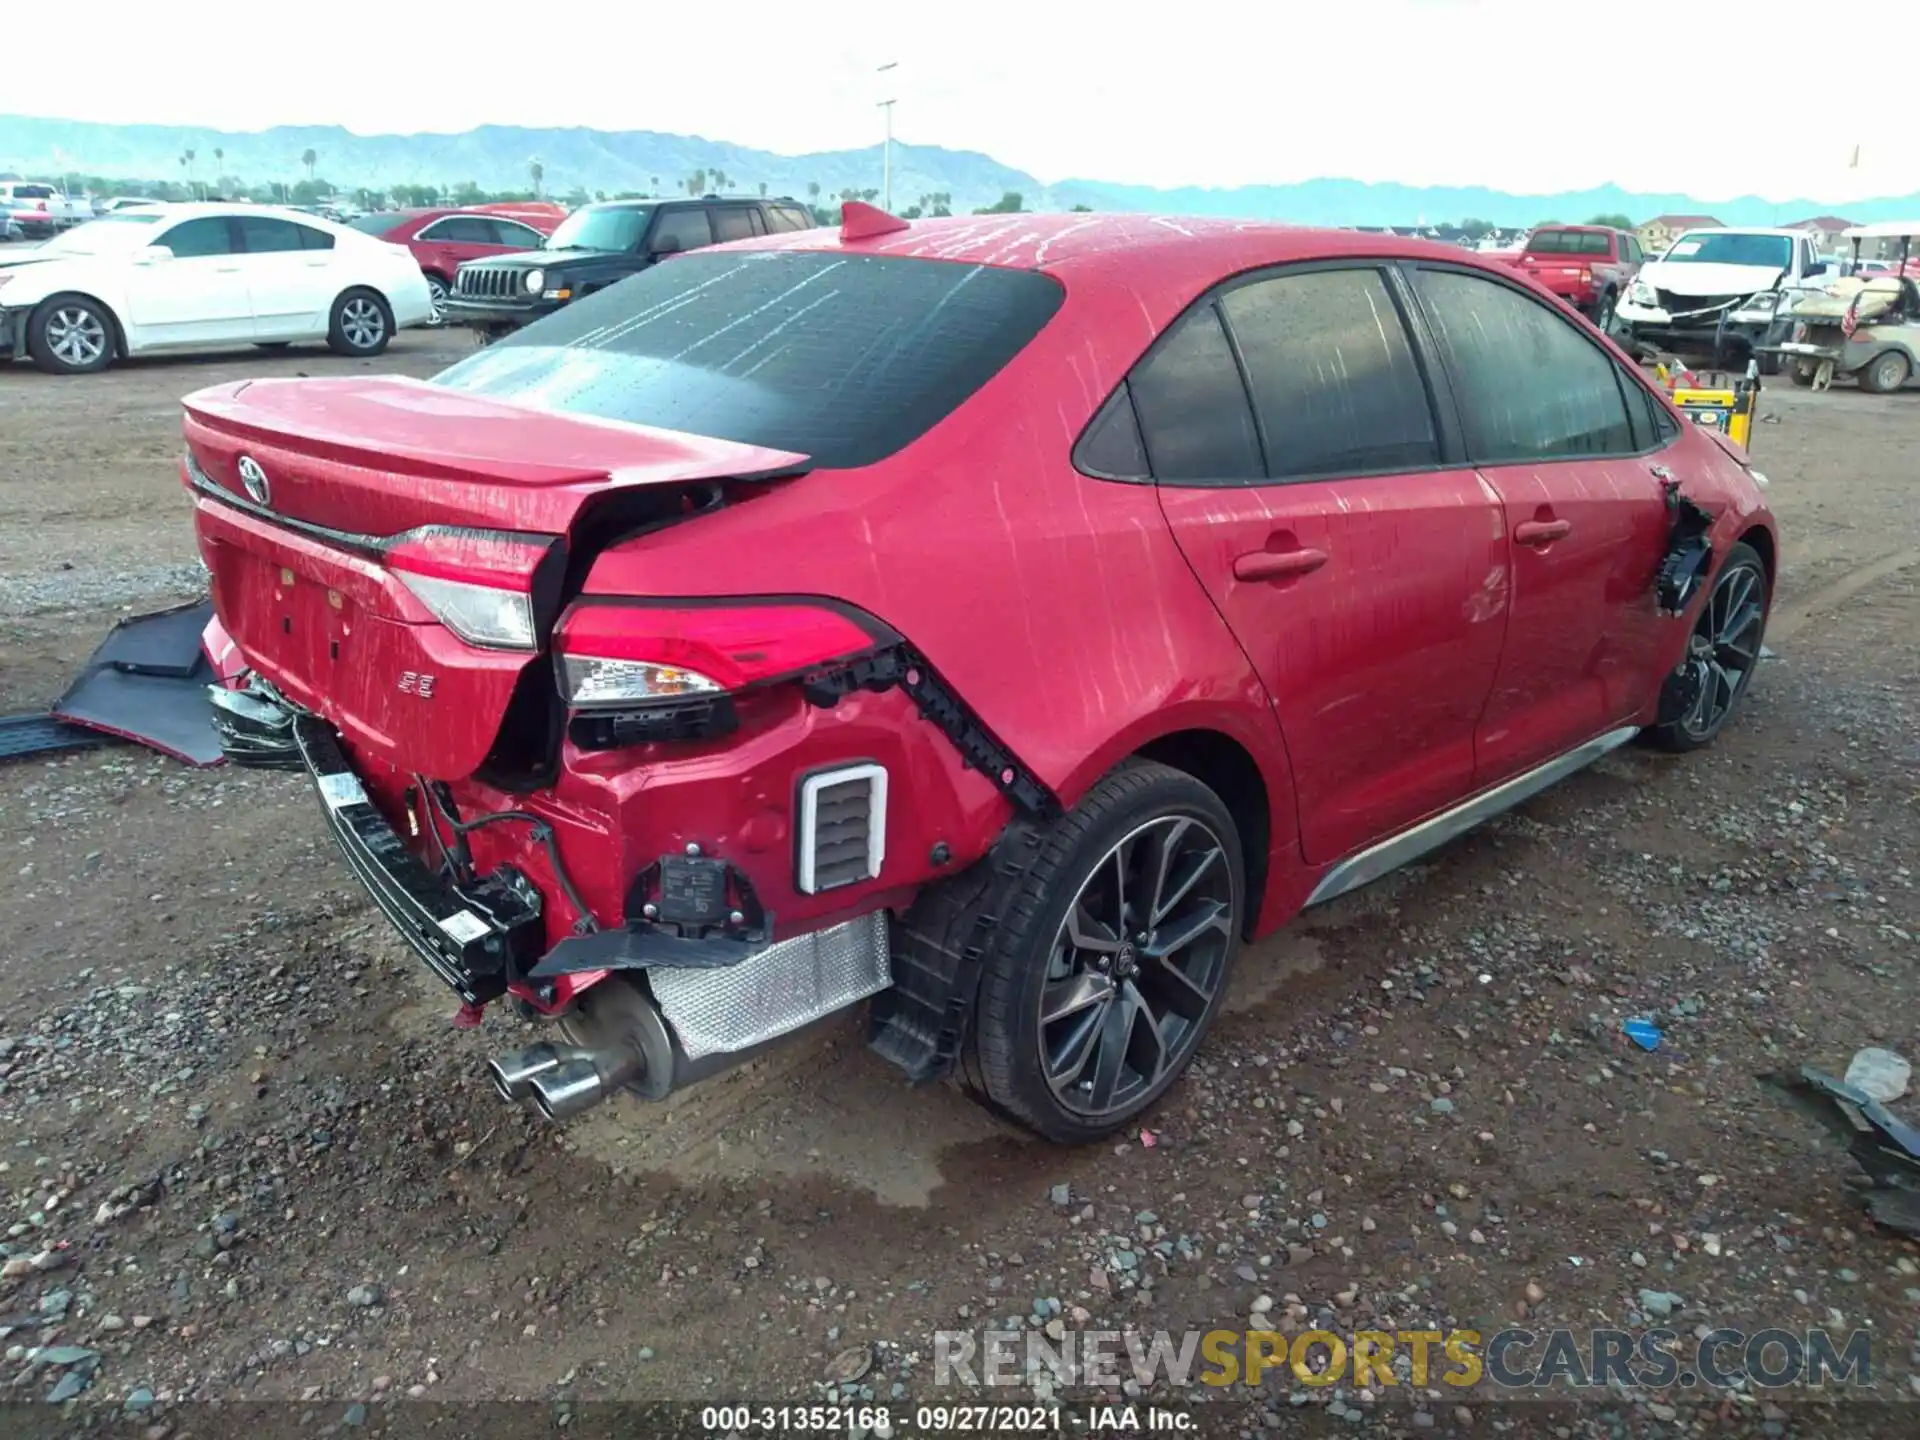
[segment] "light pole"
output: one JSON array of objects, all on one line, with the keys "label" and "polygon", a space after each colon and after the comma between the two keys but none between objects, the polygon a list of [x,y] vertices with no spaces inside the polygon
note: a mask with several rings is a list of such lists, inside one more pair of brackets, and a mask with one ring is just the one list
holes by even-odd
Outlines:
[{"label": "light pole", "polygon": [[[891,168],[892,114],[895,100],[890,98],[878,102],[878,107],[883,109],[885,116],[885,138],[883,144],[883,209],[891,214]],[[895,69],[898,62],[889,62],[878,67],[876,73],[884,73]]]}]

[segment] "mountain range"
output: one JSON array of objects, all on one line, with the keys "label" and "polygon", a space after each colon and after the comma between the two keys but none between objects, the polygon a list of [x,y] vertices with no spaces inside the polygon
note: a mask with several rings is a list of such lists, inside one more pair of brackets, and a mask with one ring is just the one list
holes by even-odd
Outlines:
[{"label": "mountain range", "polygon": [[[0,114],[0,174],[106,176],[122,182],[180,180],[190,176],[181,156],[194,150],[193,179],[237,176],[252,186],[304,178],[304,152],[315,152],[314,173],[345,191],[415,183],[453,187],[470,181],[489,191],[525,188],[537,160],[545,193],[681,191],[694,171],[723,172],[730,188],[806,197],[816,183],[822,196],[880,187],[881,146],[789,156],[701,137],[658,132],[486,126],[455,134],[359,135],[337,126],[282,126],[252,133],[147,124],[122,125]],[[1515,194],[1485,187],[1429,187],[1329,178],[1284,184],[1170,189],[1091,179],[1068,179],[1049,184],[981,153],[894,142],[893,199],[902,207],[929,193],[946,193],[956,211],[996,202],[1008,191],[1020,192],[1028,209],[1088,208],[1277,219],[1305,224],[1405,225],[1475,218],[1500,226],[1525,226],[1549,219],[1578,222],[1600,214],[1625,214],[1637,222],[1659,214],[1709,215],[1735,225],[1783,224],[1838,210],[1856,223],[1920,215],[1920,193],[1836,204],[1805,199],[1772,200],[1750,195],[1709,200],[1678,193],[1637,193],[1613,185],[1551,194]]]}]

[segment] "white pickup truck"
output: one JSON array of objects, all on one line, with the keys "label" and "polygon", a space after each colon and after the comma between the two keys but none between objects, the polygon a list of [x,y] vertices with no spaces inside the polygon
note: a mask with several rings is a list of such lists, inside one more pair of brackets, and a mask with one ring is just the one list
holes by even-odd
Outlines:
[{"label": "white pickup truck", "polygon": [[[1690,230],[1679,236],[1663,254],[1645,263],[1616,307],[1617,329],[1628,346],[1687,355],[1705,353],[1742,365],[1766,336],[1778,311],[1783,311],[1799,293],[1820,288],[1831,277],[1829,264],[1817,257],[1808,234],[1792,230],[1719,228]],[[1762,356],[1763,367],[1771,374],[1776,357]]]},{"label": "white pickup truck", "polygon": [[56,187],[45,183],[22,181],[0,181],[0,229],[6,229],[5,221],[11,221],[26,239],[41,239],[95,217],[90,201],[69,199]]}]

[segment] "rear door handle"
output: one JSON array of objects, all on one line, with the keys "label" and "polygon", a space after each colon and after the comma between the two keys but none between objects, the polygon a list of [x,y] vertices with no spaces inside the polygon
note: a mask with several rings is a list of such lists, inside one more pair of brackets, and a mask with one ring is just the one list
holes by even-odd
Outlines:
[{"label": "rear door handle", "polygon": [[1258,551],[1240,555],[1234,562],[1235,578],[1245,581],[1260,581],[1285,578],[1308,573],[1321,567],[1329,560],[1327,552],[1318,548],[1304,547],[1280,552]]},{"label": "rear door handle", "polygon": [[242,267],[236,265],[214,267],[216,273],[238,273]]},{"label": "rear door handle", "polygon": [[1515,528],[1513,538],[1517,543],[1532,546],[1543,546],[1566,537],[1572,530],[1571,522],[1566,520],[1536,520],[1519,523]]}]

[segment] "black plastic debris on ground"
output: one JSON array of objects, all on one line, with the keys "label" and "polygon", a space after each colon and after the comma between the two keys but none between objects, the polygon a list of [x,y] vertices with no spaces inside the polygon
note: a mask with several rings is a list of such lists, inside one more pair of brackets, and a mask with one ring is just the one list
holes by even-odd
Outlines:
[{"label": "black plastic debris on ground", "polygon": [[205,692],[216,678],[202,647],[202,634],[213,613],[210,602],[203,601],[120,621],[91,657],[76,680],[45,717],[15,717],[16,733],[39,742],[13,753],[33,753],[83,743],[66,738],[76,726],[96,743],[114,736],[150,747],[194,766],[213,766],[223,761]]},{"label": "black plastic debris on ground", "polygon": [[66,723],[49,714],[0,715],[0,762],[42,754],[98,747],[113,738],[99,732]]},{"label": "black plastic debris on ground", "polygon": [[1861,1189],[1863,1202],[1878,1224],[1920,1238],[1920,1129],[1899,1119],[1867,1093],[1810,1065],[1796,1072],[1779,1072],[1758,1077],[1792,1108],[1823,1126],[1845,1145],[1849,1154],[1864,1174],[1853,1182]]}]

